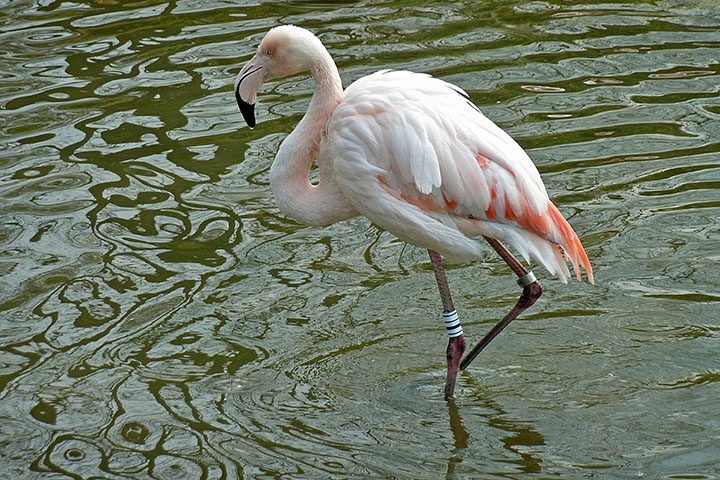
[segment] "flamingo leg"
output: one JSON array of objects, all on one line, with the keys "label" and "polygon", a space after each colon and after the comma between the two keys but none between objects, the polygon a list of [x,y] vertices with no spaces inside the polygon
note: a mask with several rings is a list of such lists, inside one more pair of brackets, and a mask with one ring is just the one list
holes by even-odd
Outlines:
[{"label": "flamingo leg", "polygon": [[446,353],[447,363],[447,372],[444,396],[446,400],[453,397],[454,390],[460,362],[466,348],[466,344],[462,329],[455,309],[452,300],[442,261],[441,255],[433,250],[428,250],[433,267],[443,306],[443,317],[449,336],[449,341]]},{"label": "flamingo leg", "polygon": [[494,326],[486,335],[468,354],[461,362],[459,368],[463,371],[472,361],[506,326],[526,309],[535,303],[542,293],[542,288],[539,282],[535,279],[534,275],[523,266],[498,240],[488,237],[484,237],[510,267],[519,278],[518,283],[523,287],[523,291],[519,299],[516,304],[505,317]]}]

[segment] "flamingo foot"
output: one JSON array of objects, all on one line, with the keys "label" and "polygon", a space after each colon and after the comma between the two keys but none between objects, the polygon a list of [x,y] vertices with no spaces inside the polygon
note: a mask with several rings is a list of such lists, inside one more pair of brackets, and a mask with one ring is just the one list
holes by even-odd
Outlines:
[{"label": "flamingo foot", "polygon": [[451,337],[450,336],[446,354],[447,362],[447,375],[444,396],[445,400],[448,400],[454,397],[454,390],[457,376],[459,369],[460,362],[466,348],[465,336],[461,334],[459,336]]}]

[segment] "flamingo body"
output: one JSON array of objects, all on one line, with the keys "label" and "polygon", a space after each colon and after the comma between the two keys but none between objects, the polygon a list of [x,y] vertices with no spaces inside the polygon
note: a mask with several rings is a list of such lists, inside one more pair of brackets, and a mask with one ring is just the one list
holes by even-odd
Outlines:
[{"label": "flamingo body", "polygon": [[403,241],[440,252],[449,261],[465,261],[481,254],[480,246],[472,237],[483,235],[507,242],[526,258],[531,256],[564,282],[570,274],[557,244],[565,249],[579,276],[581,264],[592,275],[590,264],[576,234],[551,202],[536,167],[521,147],[505,132],[485,117],[459,87],[427,75],[404,71],[381,71],[358,80],[346,89],[343,99],[330,118],[318,149],[318,155],[333,163],[335,177],[353,208]]},{"label": "flamingo body", "polygon": [[[344,90],[335,63],[318,38],[305,29],[284,25],[268,31],[253,58],[243,68],[235,81],[235,94],[240,109],[250,128],[255,125],[254,108],[258,92],[264,81],[309,71],[315,80],[315,90],[306,114],[283,142],[270,169],[270,183],[281,212],[305,224],[320,226],[362,215],[404,241],[428,249],[441,296],[448,335],[446,398],[453,396],[456,376],[503,328],[538,299],[543,289],[535,277],[500,242],[507,243],[529,260],[534,259],[565,283],[570,275],[562,249],[581,280],[581,268],[585,268],[589,282],[593,282],[592,267],[577,235],[550,200],[536,167],[522,148],[505,132],[484,116],[461,88],[425,74],[385,70],[361,78]],[[466,344],[442,266],[442,257],[459,263],[483,254],[477,238],[482,235],[518,277],[523,293],[511,311],[461,360]],[[312,184],[308,178],[314,163],[318,166],[319,180]]]}]

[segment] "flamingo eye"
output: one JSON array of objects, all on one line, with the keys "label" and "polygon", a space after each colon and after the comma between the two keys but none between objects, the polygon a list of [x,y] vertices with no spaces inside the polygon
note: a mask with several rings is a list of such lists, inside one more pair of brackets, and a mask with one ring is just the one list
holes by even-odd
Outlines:
[{"label": "flamingo eye", "polygon": [[266,51],[267,56],[268,55],[272,55],[274,52],[275,51],[271,48]]}]

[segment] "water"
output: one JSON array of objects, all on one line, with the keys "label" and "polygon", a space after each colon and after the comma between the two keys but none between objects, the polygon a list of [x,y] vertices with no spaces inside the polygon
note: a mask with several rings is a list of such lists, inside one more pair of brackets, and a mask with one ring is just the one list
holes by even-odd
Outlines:
[{"label": "water", "polygon": [[[3,2],[0,17],[0,270],[0,476],[13,479],[456,478],[720,478],[720,367],[718,309],[720,298],[720,141],[720,8],[716,2],[437,2],[421,7],[405,1],[339,2],[59,2]],[[456,401],[443,401],[445,333],[438,317],[440,306],[426,251],[404,245],[359,218],[323,229],[305,228],[279,214],[268,187],[267,171],[279,144],[304,113],[313,85],[305,75],[265,84],[254,130],[246,128],[234,103],[231,82],[268,28],[289,22],[317,31],[336,59],[345,83],[382,68],[404,68],[431,73],[464,87],[487,115],[517,138],[537,163],[553,199],[582,237],[595,269],[597,285],[556,282],[537,267],[546,290],[542,300],[508,329],[459,377]],[[508,268],[490,252],[486,258],[448,270],[470,343],[477,341],[514,302],[518,292]]]}]

